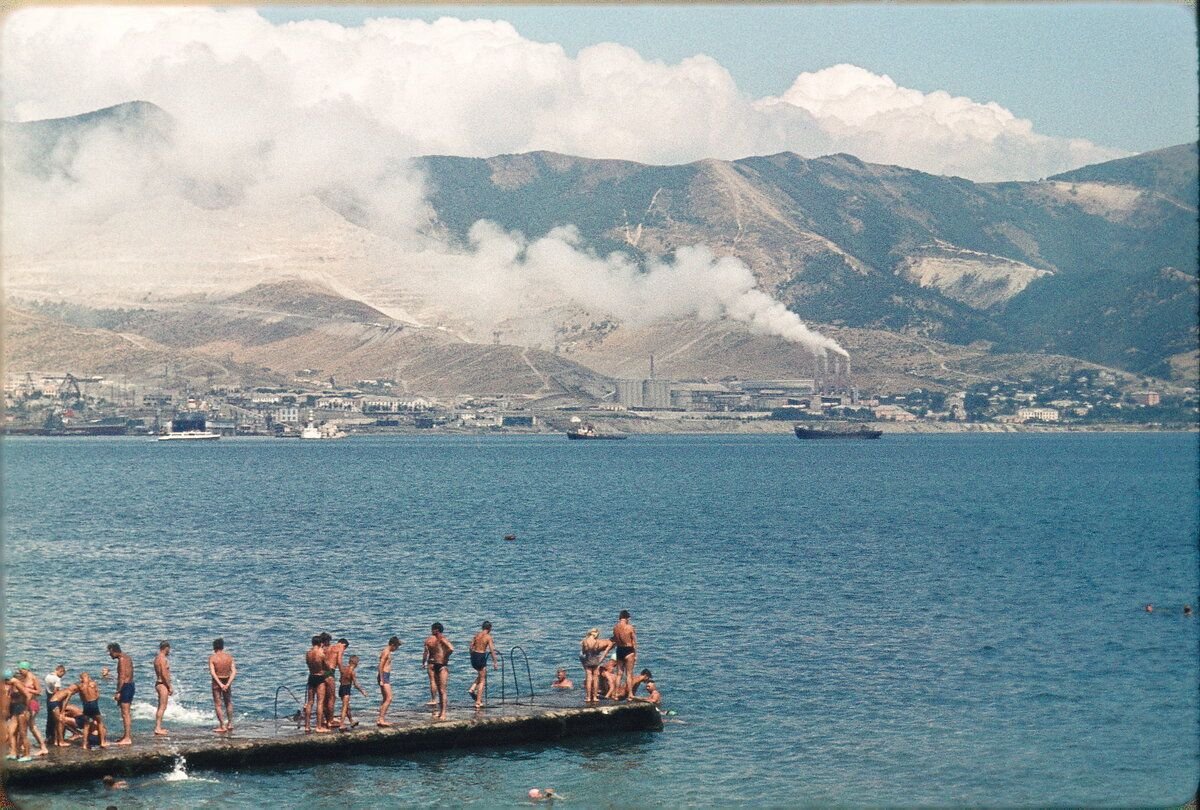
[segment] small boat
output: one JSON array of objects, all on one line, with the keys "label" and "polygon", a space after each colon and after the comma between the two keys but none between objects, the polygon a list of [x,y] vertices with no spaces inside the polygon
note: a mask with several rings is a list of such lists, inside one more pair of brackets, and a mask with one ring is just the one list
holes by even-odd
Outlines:
[{"label": "small boat", "polygon": [[817,439],[879,439],[882,435],[882,431],[861,426],[851,428],[847,426],[811,427],[798,424],[794,426],[794,431],[797,438],[802,440]]},{"label": "small boat", "polygon": [[571,440],[622,440],[628,437],[624,434],[602,433],[597,432],[594,426],[589,423],[586,423],[577,428],[567,431],[567,438]]},{"label": "small boat", "polygon": [[179,412],[172,420],[169,431],[156,437],[158,441],[205,440],[216,440],[220,438],[219,434],[209,432],[206,428],[206,418],[202,412],[194,411]]},{"label": "small boat", "polygon": [[319,427],[316,426],[310,421],[300,433],[300,439],[340,439],[345,438],[349,435],[341,430],[337,424],[333,423],[327,423]]}]

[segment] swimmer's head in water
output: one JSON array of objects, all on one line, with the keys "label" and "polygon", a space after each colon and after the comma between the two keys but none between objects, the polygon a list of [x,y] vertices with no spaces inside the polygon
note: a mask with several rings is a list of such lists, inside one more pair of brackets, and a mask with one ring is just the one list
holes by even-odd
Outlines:
[{"label": "swimmer's head in water", "polygon": [[541,791],[537,788],[531,788],[528,793],[529,798],[534,799],[540,799],[542,796]]}]

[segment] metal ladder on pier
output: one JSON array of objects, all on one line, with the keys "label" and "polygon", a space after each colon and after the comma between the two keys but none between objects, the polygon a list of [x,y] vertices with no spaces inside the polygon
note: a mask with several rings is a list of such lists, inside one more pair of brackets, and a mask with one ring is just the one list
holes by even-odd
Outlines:
[{"label": "metal ladder on pier", "polygon": [[[526,652],[518,645],[510,649],[508,669],[512,672],[512,677],[514,684],[514,705],[522,705],[521,701],[519,680],[517,672],[515,655],[519,651],[522,657],[526,671],[529,692],[528,705],[533,705],[535,694],[532,682],[531,670]],[[501,686],[502,684],[501,705],[506,704],[506,679],[504,671],[502,658]]]}]

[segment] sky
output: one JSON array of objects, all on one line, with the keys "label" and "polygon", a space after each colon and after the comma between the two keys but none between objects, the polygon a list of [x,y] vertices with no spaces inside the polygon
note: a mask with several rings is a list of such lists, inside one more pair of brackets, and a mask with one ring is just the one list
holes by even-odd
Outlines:
[{"label": "sky", "polygon": [[694,54],[710,55],[731,72],[741,90],[756,96],[779,95],[799,75],[846,62],[892,78],[901,86],[927,92],[942,90],[980,102],[995,101],[1019,117],[1034,121],[1039,132],[1056,137],[1076,137],[1132,153],[1197,140],[1197,45],[1193,6],[1181,3],[985,4],[689,5],[585,6],[543,5],[481,5],[261,7],[260,14],[275,22],[319,18],[355,26],[372,17],[393,16],[432,21],[443,16],[507,20],[527,39],[560,44],[570,56],[597,42],[616,42],[636,49],[643,57],[674,63]]}]

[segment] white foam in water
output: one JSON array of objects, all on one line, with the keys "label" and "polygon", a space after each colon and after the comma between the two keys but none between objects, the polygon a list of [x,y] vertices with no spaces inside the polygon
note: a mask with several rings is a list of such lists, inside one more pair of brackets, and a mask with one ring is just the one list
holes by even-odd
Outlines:
[{"label": "white foam in water", "polygon": [[[215,714],[210,710],[199,710],[183,706],[171,698],[168,702],[166,711],[164,715],[164,723],[174,723],[180,725],[210,725],[215,723]],[[137,720],[154,720],[158,705],[136,700],[131,705],[131,716]]]},{"label": "white foam in water", "polygon": [[186,780],[189,778],[186,768],[186,759],[182,756],[177,756],[175,762],[174,768],[171,772],[164,776],[163,780],[170,782]]}]

